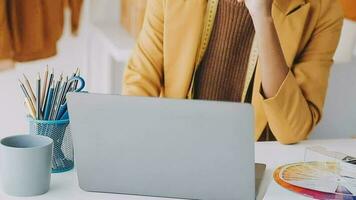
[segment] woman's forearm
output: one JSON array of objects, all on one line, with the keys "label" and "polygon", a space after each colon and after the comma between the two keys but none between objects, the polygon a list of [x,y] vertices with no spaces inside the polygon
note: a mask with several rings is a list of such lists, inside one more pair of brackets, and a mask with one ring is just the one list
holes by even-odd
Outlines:
[{"label": "woman's forearm", "polygon": [[270,98],[276,95],[280,87],[285,79],[287,75],[289,70],[285,60],[275,27],[273,22],[272,17],[255,17],[254,22],[256,34],[256,38],[258,43],[259,49],[259,58],[261,74],[263,95],[267,98]]},{"label": "woman's forearm", "polygon": [[274,24],[272,17],[272,6],[273,0],[237,0],[240,2],[244,2],[249,10],[251,16],[253,20],[254,25],[259,48],[259,59],[261,70],[262,87],[265,98],[270,98],[275,96],[286,77],[289,70],[284,57],[283,53]]}]

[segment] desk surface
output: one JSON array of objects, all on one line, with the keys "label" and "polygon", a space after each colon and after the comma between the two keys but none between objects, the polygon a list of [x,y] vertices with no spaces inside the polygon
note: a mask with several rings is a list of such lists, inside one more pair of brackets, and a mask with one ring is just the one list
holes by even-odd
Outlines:
[{"label": "desk surface", "polygon": [[[294,193],[293,193],[282,188],[273,181],[272,176],[273,170],[277,167],[284,164],[302,161],[304,160],[304,153],[305,147],[319,145],[326,147],[331,150],[343,152],[347,154],[356,156],[356,140],[348,139],[342,140],[314,140],[307,141],[294,145],[282,145],[275,142],[256,143],[256,162],[261,163],[267,163],[267,169],[265,173],[259,193],[259,197],[256,199],[275,200],[310,199]],[[49,192],[45,195],[27,198],[11,197],[6,195],[0,189],[0,200],[20,200],[24,199],[29,200],[61,200],[65,199],[86,200],[98,200],[96,199],[105,200],[151,200],[162,199],[162,198],[122,195],[114,194],[90,193],[82,191],[78,186],[75,170],[65,173],[52,175],[51,188]]]}]

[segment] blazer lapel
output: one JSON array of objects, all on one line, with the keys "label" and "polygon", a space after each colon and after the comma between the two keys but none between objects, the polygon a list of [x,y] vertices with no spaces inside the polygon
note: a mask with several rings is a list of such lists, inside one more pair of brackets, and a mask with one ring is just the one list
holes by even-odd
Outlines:
[{"label": "blazer lapel", "polygon": [[289,15],[291,13],[295,11],[303,5],[305,4],[305,0],[274,0],[274,6],[278,7],[280,11],[282,11],[285,15]]},{"label": "blazer lapel", "polygon": [[303,34],[306,21],[310,8],[310,4],[305,2],[304,0],[275,0],[272,10],[272,15],[276,29],[280,42],[287,64],[290,68],[292,66],[298,50]]}]

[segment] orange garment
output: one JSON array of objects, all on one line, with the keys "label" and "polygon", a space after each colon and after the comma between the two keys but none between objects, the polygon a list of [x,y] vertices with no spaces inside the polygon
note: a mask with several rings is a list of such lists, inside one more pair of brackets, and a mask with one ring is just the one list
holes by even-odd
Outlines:
[{"label": "orange garment", "polygon": [[[33,0],[29,1],[17,0],[0,0],[0,59],[12,59],[16,61],[30,61],[54,56],[57,52],[56,47],[57,42],[62,34],[64,19],[64,0]],[[76,31],[78,26],[80,7],[82,0],[69,0],[68,4],[72,11],[72,17],[76,18],[74,21],[72,18],[72,24],[74,24],[72,31]]]},{"label": "orange garment", "polygon": [[341,0],[342,5],[344,10],[345,16],[346,18],[356,21],[356,1],[354,0]]},{"label": "orange garment", "polygon": [[68,2],[68,6],[71,10],[71,29],[73,34],[77,34],[77,33],[79,26],[80,13],[83,2],[83,0],[65,0]]}]

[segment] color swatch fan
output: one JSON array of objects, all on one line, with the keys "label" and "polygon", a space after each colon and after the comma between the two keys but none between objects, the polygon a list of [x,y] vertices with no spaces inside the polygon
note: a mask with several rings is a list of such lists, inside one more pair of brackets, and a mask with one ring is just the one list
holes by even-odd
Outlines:
[{"label": "color swatch fan", "polygon": [[296,163],[283,166],[277,169],[274,174],[275,181],[283,187],[292,191],[317,199],[333,199],[356,200],[356,167],[349,165],[341,164],[338,162],[306,162],[304,163]]}]

